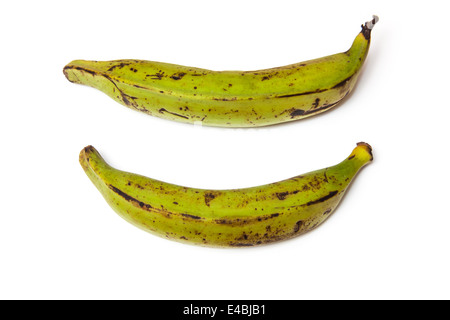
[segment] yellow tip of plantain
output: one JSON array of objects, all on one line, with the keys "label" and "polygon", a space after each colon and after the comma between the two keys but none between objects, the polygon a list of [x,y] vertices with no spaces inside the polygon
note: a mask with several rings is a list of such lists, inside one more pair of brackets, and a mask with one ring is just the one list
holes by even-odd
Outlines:
[{"label": "yellow tip of plantain", "polygon": [[104,160],[103,159],[99,153],[92,145],[88,145],[80,151],[79,157],[79,161],[84,170],[92,169],[92,165],[94,164],[98,165],[99,164],[103,164]]},{"label": "yellow tip of plantain", "polygon": [[84,170],[87,170],[89,166],[89,154],[96,149],[92,146],[90,145],[82,149],[79,155],[79,161]]},{"label": "yellow tip of plantain", "polygon": [[89,61],[83,60],[74,60],[64,66],[63,71],[63,72],[65,76],[70,82],[75,83],[82,83],[79,78],[80,73],[87,73],[93,75],[95,75],[95,71],[89,69],[90,66]]},{"label": "yellow tip of plantain", "polygon": [[372,147],[367,143],[363,142],[359,142],[358,141],[357,146],[349,157],[349,159],[354,158],[356,158],[364,162],[369,162],[373,160]]}]

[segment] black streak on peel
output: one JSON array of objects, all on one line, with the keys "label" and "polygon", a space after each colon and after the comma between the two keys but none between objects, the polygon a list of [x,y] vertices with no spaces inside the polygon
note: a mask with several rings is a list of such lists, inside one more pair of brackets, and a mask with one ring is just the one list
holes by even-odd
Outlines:
[{"label": "black streak on peel", "polygon": [[108,72],[112,71],[116,68],[123,68],[123,67],[131,64],[132,63],[128,63],[122,62],[116,65],[114,65],[107,70]]},{"label": "black streak on peel", "polygon": [[[317,113],[321,111],[323,111],[336,105],[340,102],[348,95],[349,91],[348,91],[343,98],[335,102],[330,104],[326,104],[318,108],[320,99],[318,97],[313,104],[313,108],[312,109],[307,111],[300,109],[290,109],[292,110],[290,114],[291,118],[292,119],[296,117],[297,116],[302,116]],[[337,89],[343,87],[345,87],[349,82],[352,79],[353,75],[349,77],[340,82],[331,88],[332,89]],[[300,95],[314,93],[319,93],[327,90],[317,90],[317,91],[299,94],[295,94],[282,96],[279,96],[279,98],[286,97],[298,96]]]},{"label": "black streak on peel", "polygon": [[307,95],[316,93],[320,93],[329,90],[327,89],[318,89],[318,90],[306,92],[298,93],[294,94],[282,95],[275,97],[278,98],[286,98],[298,96]]},{"label": "black streak on peel", "polygon": [[131,102],[129,99],[137,99],[137,97],[132,97],[123,93],[124,92],[120,91],[121,92],[122,100],[127,106],[135,107],[137,106],[136,104]]},{"label": "black streak on peel", "polygon": [[[127,201],[134,204],[135,205],[140,207],[140,208],[148,210],[153,208],[152,206],[143,202],[138,200],[112,185],[108,185],[109,188],[114,192],[123,198]],[[198,216],[187,214],[181,213],[181,215],[187,218],[198,220],[200,220],[204,218]]]},{"label": "black streak on peel", "polygon": [[296,117],[297,116],[307,115],[317,113],[321,111],[323,111],[332,107],[336,105],[340,102],[340,100],[336,102],[335,103],[323,105],[322,107],[313,109],[308,111],[307,111],[300,109],[293,109],[290,114],[291,118],[292,119]]},{"label": "black streak on peel", "polygon": [[164,114],[162,113],[166,112],[175,116],[182,117],[180,118],[190,119],[187,116],[181,115],[177,113],[171,112],[163,108],[161,108],[160,110],[159,108],[159,113],[160,113]]},{"label": "black streak on peel", "polygon": [[129,101],[132,100],[137,99],[137,97],[133,97],[128,95],[124,93],[110,77],[104,73],[98,73],[94,71],[84,68],[80,67],[66,66],[63,70],[65,74],[67,69],[73,69],[85,72],[90,74],[94,76],[102,76],[111,82],[119,92],[125,105],[132,107],[136,107],[137,106],[135,102]]},{"label": "black streak on peel", "polygon": [[259,222],[264,221],[278,217],[281,213],[274,213],[272,214],[263,216],[249,217],[245,219],[239,219],[241,218],[233,219],[217,219],[213,220],[214,222],[218,224],[235,225],[244,225],[248,223]]},{"label": "black streak on peel", "polygon": [[112,82],[119,92],[121,94],[122,100],[124,103],[126,105],[130,107],[137,107],[137,105],[134,101],[132,102],[129,100],[139,99],[136,97],[130,96],[124,93],[110,77],[105,74],[102,74],[102,76],[103,76],[111,82]]},{"label": "black streak on peel", "polygon": [[201,217],[193,215],[187,214],[180,214],[183,216],[189,218],[198,220],[203,218],[201,218]]},{"label": "black streak on peel", "polygon": [[143,208],[148,209],[152,208],[152,206],[136,199],[125,193],[119,189],[111,185],[108,185],[109,188],[114,192],[125,199],[127,201],[139,206],[139,207]]},{"label": "black streak on peel", "polygon": [[353,75],[349,77],[340,82],[334,86],[333,85],[332,89],[336,89],[344,86],[348,84],[347,83],[353,78]]},{"label": "black streak on peel", "polygon": [[319,203],[323,202],[331,198],[337,194],[339,192],[335,190],[336,191],[332,191],[327,195],[323,197],[316,200],[310,201],[307,204],[306,202],[306,206],[308,206]]}]

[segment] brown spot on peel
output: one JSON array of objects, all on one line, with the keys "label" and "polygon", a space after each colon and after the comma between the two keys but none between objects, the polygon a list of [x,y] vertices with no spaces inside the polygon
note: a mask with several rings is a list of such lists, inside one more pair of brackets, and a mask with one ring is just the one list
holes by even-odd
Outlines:
[{"label": "brown spot on peel", "polygon": [[313,105],[313,109],[317,108],[319,106],[320,98],[316,98],[316,99],[312,105]]},{"label": "brown spot on peel", "polygon": [[204,194],[205,202],[205,203],[208,207],[210,206],[210,202],[215,199],[218,194],[212,192],[208,192]]},{"label": "brown spot on peel", "polygon": [[183,78],[186,74],[187,73],[181,72],[173,74],[170,78],[172,78],[174,80],[179,80]]},{"label": "brown spot on peel", "polygon": [[291,194],[296,194],[300,191],[298,190],[294,190],[296,191],[288,192],[288,191],[280,193],[276,193],[277,198],[280,200],[285,200],[288,195]]},{"label": "brown spot on peel", "polygon": [[297,116],[301,116],[306,114],[306,111],[301,109],[294,109],[290,114],[291,118],[295,118]]},{"label": "brown spot on peel", "polygon": [[290,192],[283,192],[281,193],[276,193],[277,198],[280,200],[284,200],[289,193]]},{"label": "brown spot on peel", "polygon": [[303,223],[303,222],[304,221],[300,220],[298,221],[297,221],[294,227],[294,233],[297,233],[300,229]]}]

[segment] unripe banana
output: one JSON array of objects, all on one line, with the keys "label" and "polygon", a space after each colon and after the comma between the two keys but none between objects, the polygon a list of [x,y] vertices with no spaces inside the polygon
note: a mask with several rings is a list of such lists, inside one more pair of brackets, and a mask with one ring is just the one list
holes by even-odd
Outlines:
[{"label": "unripe banana", "polygon": [[82,150],[79,157],[80,163],[87,175],[101,193],[111,207],[125,220],[151,233],[173,240],[206,246],[223,247],[235,247],[260,245],[295,237],[316,227],[329,217],[340,201],[352,180],[360,169],[373,159],[371,146],[361,141],[350,155],[343,161],[337,165],[301,175],[282,181],[261,186],[227,190],[210,190],[184,187],[156,180],[139,175],[118,170],[108,165],[91,145]]},{"label": "unripe banana", "polygon": [[133,109],[155,116],[172,120],[210,126],[233,127],[252,127],[263,126],[306,118],[323,112],[335,106],[346,97],[354,87],[363,64],[368,53],[372,28],[379,19],[375,15],[372,20],[362,25],[362,30],[356,37],[350,49],[345,52],[328,56],[313,60],[275,68],[253,71],[215,71],[166,63],[140,60],[91,61],[76,60],[64,66],[64,73],[69,81],[90,86],[102,91],[118,102]]}]

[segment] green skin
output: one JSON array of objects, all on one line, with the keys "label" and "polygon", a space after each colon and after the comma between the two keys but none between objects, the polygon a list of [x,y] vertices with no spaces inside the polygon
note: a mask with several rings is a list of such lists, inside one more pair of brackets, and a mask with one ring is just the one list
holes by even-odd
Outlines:
[{"label": "green skin", "polygon": [[167,183],[139,175],[118,170],[108,165],[92,146],[85,147],[80,154],[80,163],[88,176],[104,197],[110,206],[125,220],[142,229],[159,236],[186,243],[217,247],[235,247],[261,245],[294,237],[313,229],[327,219],[336,207],[359,170],[373,159],[370,145],[361,142],[345,160],[334,166],[301,175],[282,181],[261,186],[240,189],[222,190],[210,190],[185,187]]},{"label": "green skin", "polygon": [[140,60],[95,61],[75,60],[64,67],[64,73],[69,81],[93,87],[105,93],[118,102],[133,109],[155,116],[172,120],[209,126],[232,127],[253,127],[270,125],[304,118],[321,113],[337,105],[354,87],[363,64],[368,53],[372,26],[368,28],[366,23],[348,51],[313,60],[281,67],[254,71],[215,71],[166,63]]}]

